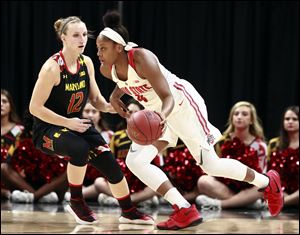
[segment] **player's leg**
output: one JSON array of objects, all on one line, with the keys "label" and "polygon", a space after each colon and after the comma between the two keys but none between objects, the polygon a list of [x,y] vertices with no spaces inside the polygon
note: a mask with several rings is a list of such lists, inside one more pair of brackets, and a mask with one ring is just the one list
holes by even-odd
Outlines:
[{"label": "player's leg", "polygon": [[74,217],[77,222],[81,224],[91,224],[97,222],[96,214],[88,207],[83,198],[82,191],[82,186],[86,170],[88,158],[90,147],[88,143],[81,137],[79,133],[56,127],[50,127],[44,134],[41,138],[38,147],[43,151],[49,154],[55,154],[65,156],[69,156],[70,160],[67,166],[67,176],[69,184],[71,196],[70,203],[66,208]]},{"label": "player's leg", "polygon": [[[283,194],[282,192],[280,178],[277,172],[273,170],[269,171],[266,175],[261,174],[249,168],[237,160],[231,159],[219,158],[215,152],[213,147],[216,142],[221,136],[220,132],[208,121],[207,109],[204,100],[191,84],[186,81],[181,81],[183,83],[175,86],[183,95],[183,101],[177,109],[182,110],[175,115],[174,115],[169,118],[169,123],[176,133],[184,142],[195,159],[206,173],[213,176],[217,176],[229,178],[250,183],[265,191],[264,196],[268,203],[271,214],[276,215],[281,211],[283,204]],[[184,123],[179,120],[184,120]]]},{"label": "player's leg", "polygon": [[[160,229],[168,229],[166,230],[184,228],[192,225],[197,224],[202,221],[199,213],[195,207],[190,205],[186,200],[179,192],[171,183],[163,171],[159,168],[151,163],[160,150],[161,152],[168,144],[168,142],[160,140],[149,146],[143,146],[133,143],[128,154],[126,159],[126,163],[129,169],[146,185],[164,197],[173,207],[175,211],[172,216],[166,221],[160,223],[156,226]],[[168,131],[168,127],[164,135],[167,135]]]},{"label": "player's leg", "polygon": [[84,138],[90,142],[91,148],[89,156],[91,165],[100,171],[105,177],[107,179],[110,190],[113,196],[117,199],[122,210],[122,214],[119,220],[122,223],[147,224],[154,224],[153,218],[145,214],[139,212],[133,205],[131,200],[130,193],[127,181],[122,171],[120,166],[113,155],[108,146],[104,140],[101,135],[92,128],[91,127],[89,131]]}]

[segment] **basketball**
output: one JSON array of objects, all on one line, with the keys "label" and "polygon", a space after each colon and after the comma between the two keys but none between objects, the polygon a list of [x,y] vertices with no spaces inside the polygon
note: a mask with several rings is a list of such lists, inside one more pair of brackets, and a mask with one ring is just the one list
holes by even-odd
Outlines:
[{"label": "basketball", "polygon": [[161,118],[158,114],[153,111],[147,110],[142,110],[132,114],[128,120],[127,118],[127,132],[130,139],[136,143],[142,145],[149,145],[151,144],[158,139],[159,139],[162,133],[162,129],[160,125],[161,119]]}]

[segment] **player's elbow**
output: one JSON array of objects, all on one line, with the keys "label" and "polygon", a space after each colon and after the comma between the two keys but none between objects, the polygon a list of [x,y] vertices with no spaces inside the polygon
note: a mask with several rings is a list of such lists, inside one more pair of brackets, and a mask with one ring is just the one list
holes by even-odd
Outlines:
[{"label": "player's elbow", "polygon": [[34,116],[38,116],[38,113],[39,107],[36,103],[31,100],[29,106],[29,112]]}]

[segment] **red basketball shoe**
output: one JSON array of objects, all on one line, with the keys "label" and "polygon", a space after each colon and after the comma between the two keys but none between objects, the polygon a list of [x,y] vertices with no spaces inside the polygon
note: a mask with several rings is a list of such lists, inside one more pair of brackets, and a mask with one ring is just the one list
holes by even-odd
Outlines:
[{"label": "red basketball shoe", "polygon": [[199,212],[194,204],[191,207],[187,208],[183,208],[179,209],[178,205],[173,205],[174,212],[170,215],[170,218],[166,221],[157,224],[157,228],[159,229],[166,230],[176,230],[184,228],[191,226],[199,225],[202,221],[202,219]]},{"label": "red basketball shoe", "polygon": [[76,199],[71,199],[70,202],[70,204],[66,206],[67,211],[74,217],[77,223],[85,225],[90,224],[94,224],[98,222],[96,214],[91,210],[83,199],[75,200]]},{"label": "red basketball shoe", "polygon": [[271,215],[274,216],[278,215],[280,213],[283,206],[284,201],[283,200],[283,192],[281,186],[281,182],[279,174],[274,170],[269,170],[266,175],[269,177],[269,183],[267,187],[263,189],[259,190],[260,191],[264,191],[264,197],[268,205],[269,210]]}]

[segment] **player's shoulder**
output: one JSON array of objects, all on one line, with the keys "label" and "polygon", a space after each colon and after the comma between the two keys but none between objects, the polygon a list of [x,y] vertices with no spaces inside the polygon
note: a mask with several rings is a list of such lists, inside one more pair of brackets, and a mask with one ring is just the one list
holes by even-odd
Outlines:
[{"label": "player's shoulder", "polygon": [[85,63],[92,63],[92,60],[89,56],[82,54],[81,55]]},{"label": "player's shoulder", "polygon": [[60,67],[58,62],[53,59],[53,57],[49,57],[51,58],[48,58],[45,62],[42,67],[41,72],[52,74],[56,74],[56,73],[60,72]]},{"label": "player's shoulder", "polygon": [[151,56],[155,56],[155,54],[151,51],[145,48],[135,48],[134,51],[134,59],[137,59]]}]

